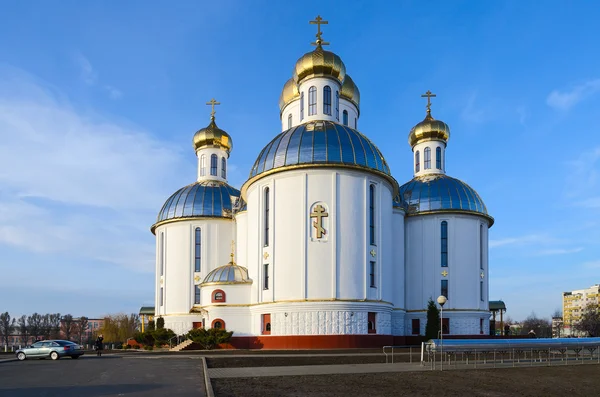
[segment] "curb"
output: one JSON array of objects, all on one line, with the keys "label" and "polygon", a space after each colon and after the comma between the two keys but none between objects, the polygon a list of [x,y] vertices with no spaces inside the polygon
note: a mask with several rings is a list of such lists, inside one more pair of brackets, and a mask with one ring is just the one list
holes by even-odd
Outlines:
[{"label": "curb", "polygon": [[0,363],[8,362],[17,361],[19,360],[16,358],[12,358],[10,359],[0,359]]},{"label": "curb", "polygon": [[208,374],[208,370],[205,357],[203,356],[201,357],[203,368],[204,376],[204,380],[207,397],[215,397],[211,382],[210,377]]}]

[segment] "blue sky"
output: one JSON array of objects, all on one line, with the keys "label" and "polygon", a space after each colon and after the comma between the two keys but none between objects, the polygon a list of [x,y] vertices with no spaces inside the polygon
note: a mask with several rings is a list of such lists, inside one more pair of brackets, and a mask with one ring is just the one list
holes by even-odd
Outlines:
[{"label": "blue sky", "polygon": [[584,288],[600,282],[600,141],[594,117],[600,110],[600,57],[594,49],[600,10],[593,2],[513,1],[316,2],[234,1],[206,2],[152,2],[6,1],[0,19],[0,310],[13,313],[56,312],[95,316],[122,311],[133,312],[153,302],[154,239],[149,229],[166,197],[195,179],[196,163],[191,143],[192,133],[208,124],[210,108],[204,104],[213,96],[223,104],[217,108],[217,123],[234,137],[234,148],[230,162],[229,183],[240,188],[260,150],[280,131],[278,99],[283,84],[291,75],[295,61],[311,48],[316,28],[307,23],[319,13],[330,23],[322,29],[330,50],[340,55],[361,92],[360,130],[379,146],[400,184],[412,179],[412,158],[406,138],[411,127],[425,117],[425,102],[419,95],[429,89],[438,95],[433,102],[433,115],[449,124],[452,132],[447,151],[447,172],[467,182],[479,192],[496,221],[490,232],[490,299],[504,299],[510,317],[521,320],[532,312],[545,317],[561,306],[561,291]]}]

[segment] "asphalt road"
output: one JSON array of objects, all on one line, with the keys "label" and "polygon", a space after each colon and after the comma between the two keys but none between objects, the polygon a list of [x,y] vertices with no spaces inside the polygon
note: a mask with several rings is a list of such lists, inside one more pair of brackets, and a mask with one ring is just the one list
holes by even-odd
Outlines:
[{"label": "asphalt road", "polygon": [[105,355],[101,357],[83,356],[76,360],[64,358],[57,361],[32,359],[21,362],[16,361],[0,363],[0,397],[81,396],[91,397],[100,396],[158,396],[162,397],[185,396],[205,396],[201,356],[177,357],[153,356]]}]

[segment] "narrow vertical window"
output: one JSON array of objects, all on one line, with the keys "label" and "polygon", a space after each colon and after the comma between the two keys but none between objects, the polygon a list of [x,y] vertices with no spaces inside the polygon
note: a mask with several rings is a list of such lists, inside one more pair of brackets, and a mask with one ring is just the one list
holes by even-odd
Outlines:
[{"label": "narrow vertical window", "polygon": [[431,167],[431,151],[429,147],[426,147],[424,150],[424,169],[430,169]]},{"label": "narrow vertical window", "polygon": [[164,232],[161,232],[160,236],[159,247],[159,258],[160,276],[164,275]]},{"label": "narrow vertical window", "polygon": [[441,156],[441,149],[442,148],[438,147],[436,149],[436,168],[441,170],[442,168],[441,163],[442,165]]},{"label": "narrow vertical window", "polygon": [[374,312],[368,312],[368,333],[376,333],[376,313]]},{"label": "narrow vertical window", "polygon": [[448,225],[447,221],[443,221],[441,224],[441,267],[447,267],[448,265]]},{"label": "narrow vertical window", "polygon": [[482,224],[480,224],[480,269],[484,270],[484,229]]},{"label": "narrow vertical window", "polygon": [[414,335],[419,335],[420,333],[420,319],[412,319],[411,324],[412,332],[410,332]]},{"label": "narrow vertical window", "polygon": [[200,160],[201,165],[200,170],[200,174],[201,176],[205,176],[206,174],[206,155],[202,154],[204,155],[201,155],[201,162]]},{"label": "narrow vertical window", "polygon": [[270,207],[269,198],[269,188],[265,188],[264,193],[264,234],[263,238],[265,247],[269,245],[269,220],[270,222],[269,215]]},{"label": "narrow vertical window", "polygon": [[218,159],[216,154],[212,154],[211,157],[211,165],[210,174],[216,176],[217,176],[217,167]]},{"label": "narrow vertical window", "polygon": [[376,262],[374,261],[370,261],[370,287],[376,288],[375,280],[376,282]]},{"label": "narrow vertical window", "polygon": [[304,117],[304,92],[301,93],[300,102],[300,120],[302,121]]},{"label": "narrow vertical window", "polygon": [[343,113],[343,125],[348,126],[348,114],[347,110],[344,110]]},{"label": "narrow vertical window", "polygon": [[221,162],[221,177],[224,179],[226,179],[226,161],[225,157],[222,157]]},{"label": "narrow vertical window", "polygon": [[357,118],[354,118],[354,129],[357,129]]},{"label": "narrow vertical window", "polygon": [[483,301],[484,301],[483,283],[483,281],[480,281],[480,300]]},{"label": "narrow vertical window", "polygon": [[336,120],[340,121],[339,120],[339,91],[336,91],[336,100],[335,104],[336,110]]},{"label": "narrow vertical window", "polygon": [[270,314],[262,314],[262,334],[266,335],[270,335],[271,333],[271,321]]},{"label": "narrow vertical window", "polygon": [[370,244],[375,246],[375,186],[370,184],[369,195],[369,218]]},{"label": "narrow vertical window", "polygon": [[480,334],[483,334],[484,332],[484,319],[480,319]]},{"label": "narrow vertical window", "polygon": [[308,106],[309,106],[308,110],[308,114],[309,116],[318,114],[317,113],[317,100],[316,87],[312,85],[309,89],[309,102]]},{"label": "narrow vertical window", "polygon": [[269,266],[268,264],[264,264],[263,267],[263,288],[264,290],[268,290],[269,288]]},{"label": "narrow vertical window", "polygon": [[288,128],[289,130],[292,126],[292,114],[289,114],[288,117]]},{"label": "narrow vertical window", "polygon": [[194,288],[195,295],[194,300],[194,304],[200,304],[200,287],[199,285],[195,285]]},{"label": "narrow vertical window", "polygon": [[420,170],[420,153],[418,150],[415,154],[415,173],[418,173]]},{"label": "narrow vertical window", "polygon": [[195,236],[194,265],[194,271],[196,272],[200,272],[201,270],[201,229],[196,227],[195,232]]},{"label": "narrow vertical window", "polygon": [[441,280],[441,295],[442,295],[448,299],[448,280]]},{"label": "narrow vertical window", "polygon": [[323,88],[323,113],[329,115],[331,115],[331,89],[328,85]]},{"label": "narrow vertical window", "polygon": [[163,306],[164,305],[163,292],[163,287],[160,288],[159,301],[159,306]]}]

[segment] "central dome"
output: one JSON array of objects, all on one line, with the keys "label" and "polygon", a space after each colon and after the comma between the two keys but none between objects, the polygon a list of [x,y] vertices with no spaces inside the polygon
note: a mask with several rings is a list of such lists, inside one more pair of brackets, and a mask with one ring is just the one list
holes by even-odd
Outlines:
[{"label": "central dome", "polygon": [[213,270],[207,275],[201,285],[224,284],[250,284],[253,282],[249,277],[247,268],[238,265],[233,262],[231,262],[226,265],[221,266]]},{"label": "central dome", "polygon": [[279,134],[263,149],[251,169],[250,178],[271,170],[282,169],[292,166],[305,165],[342,165],[373,170],[391,176],[389,167],[379,149],[365,136],[352,128],[328,121],[312,121],[292,128]]},{"label": "central dome", "polygon": [[298,84],[305,78],[324,76],[332,77],[338,80],[340,84],[342,84],[346,73],[346,69],[344,64],[339,56],[332,52],[323,50],[320,44],[316,49],[302,56],[296,63],[294,70],[294,81]]}]

